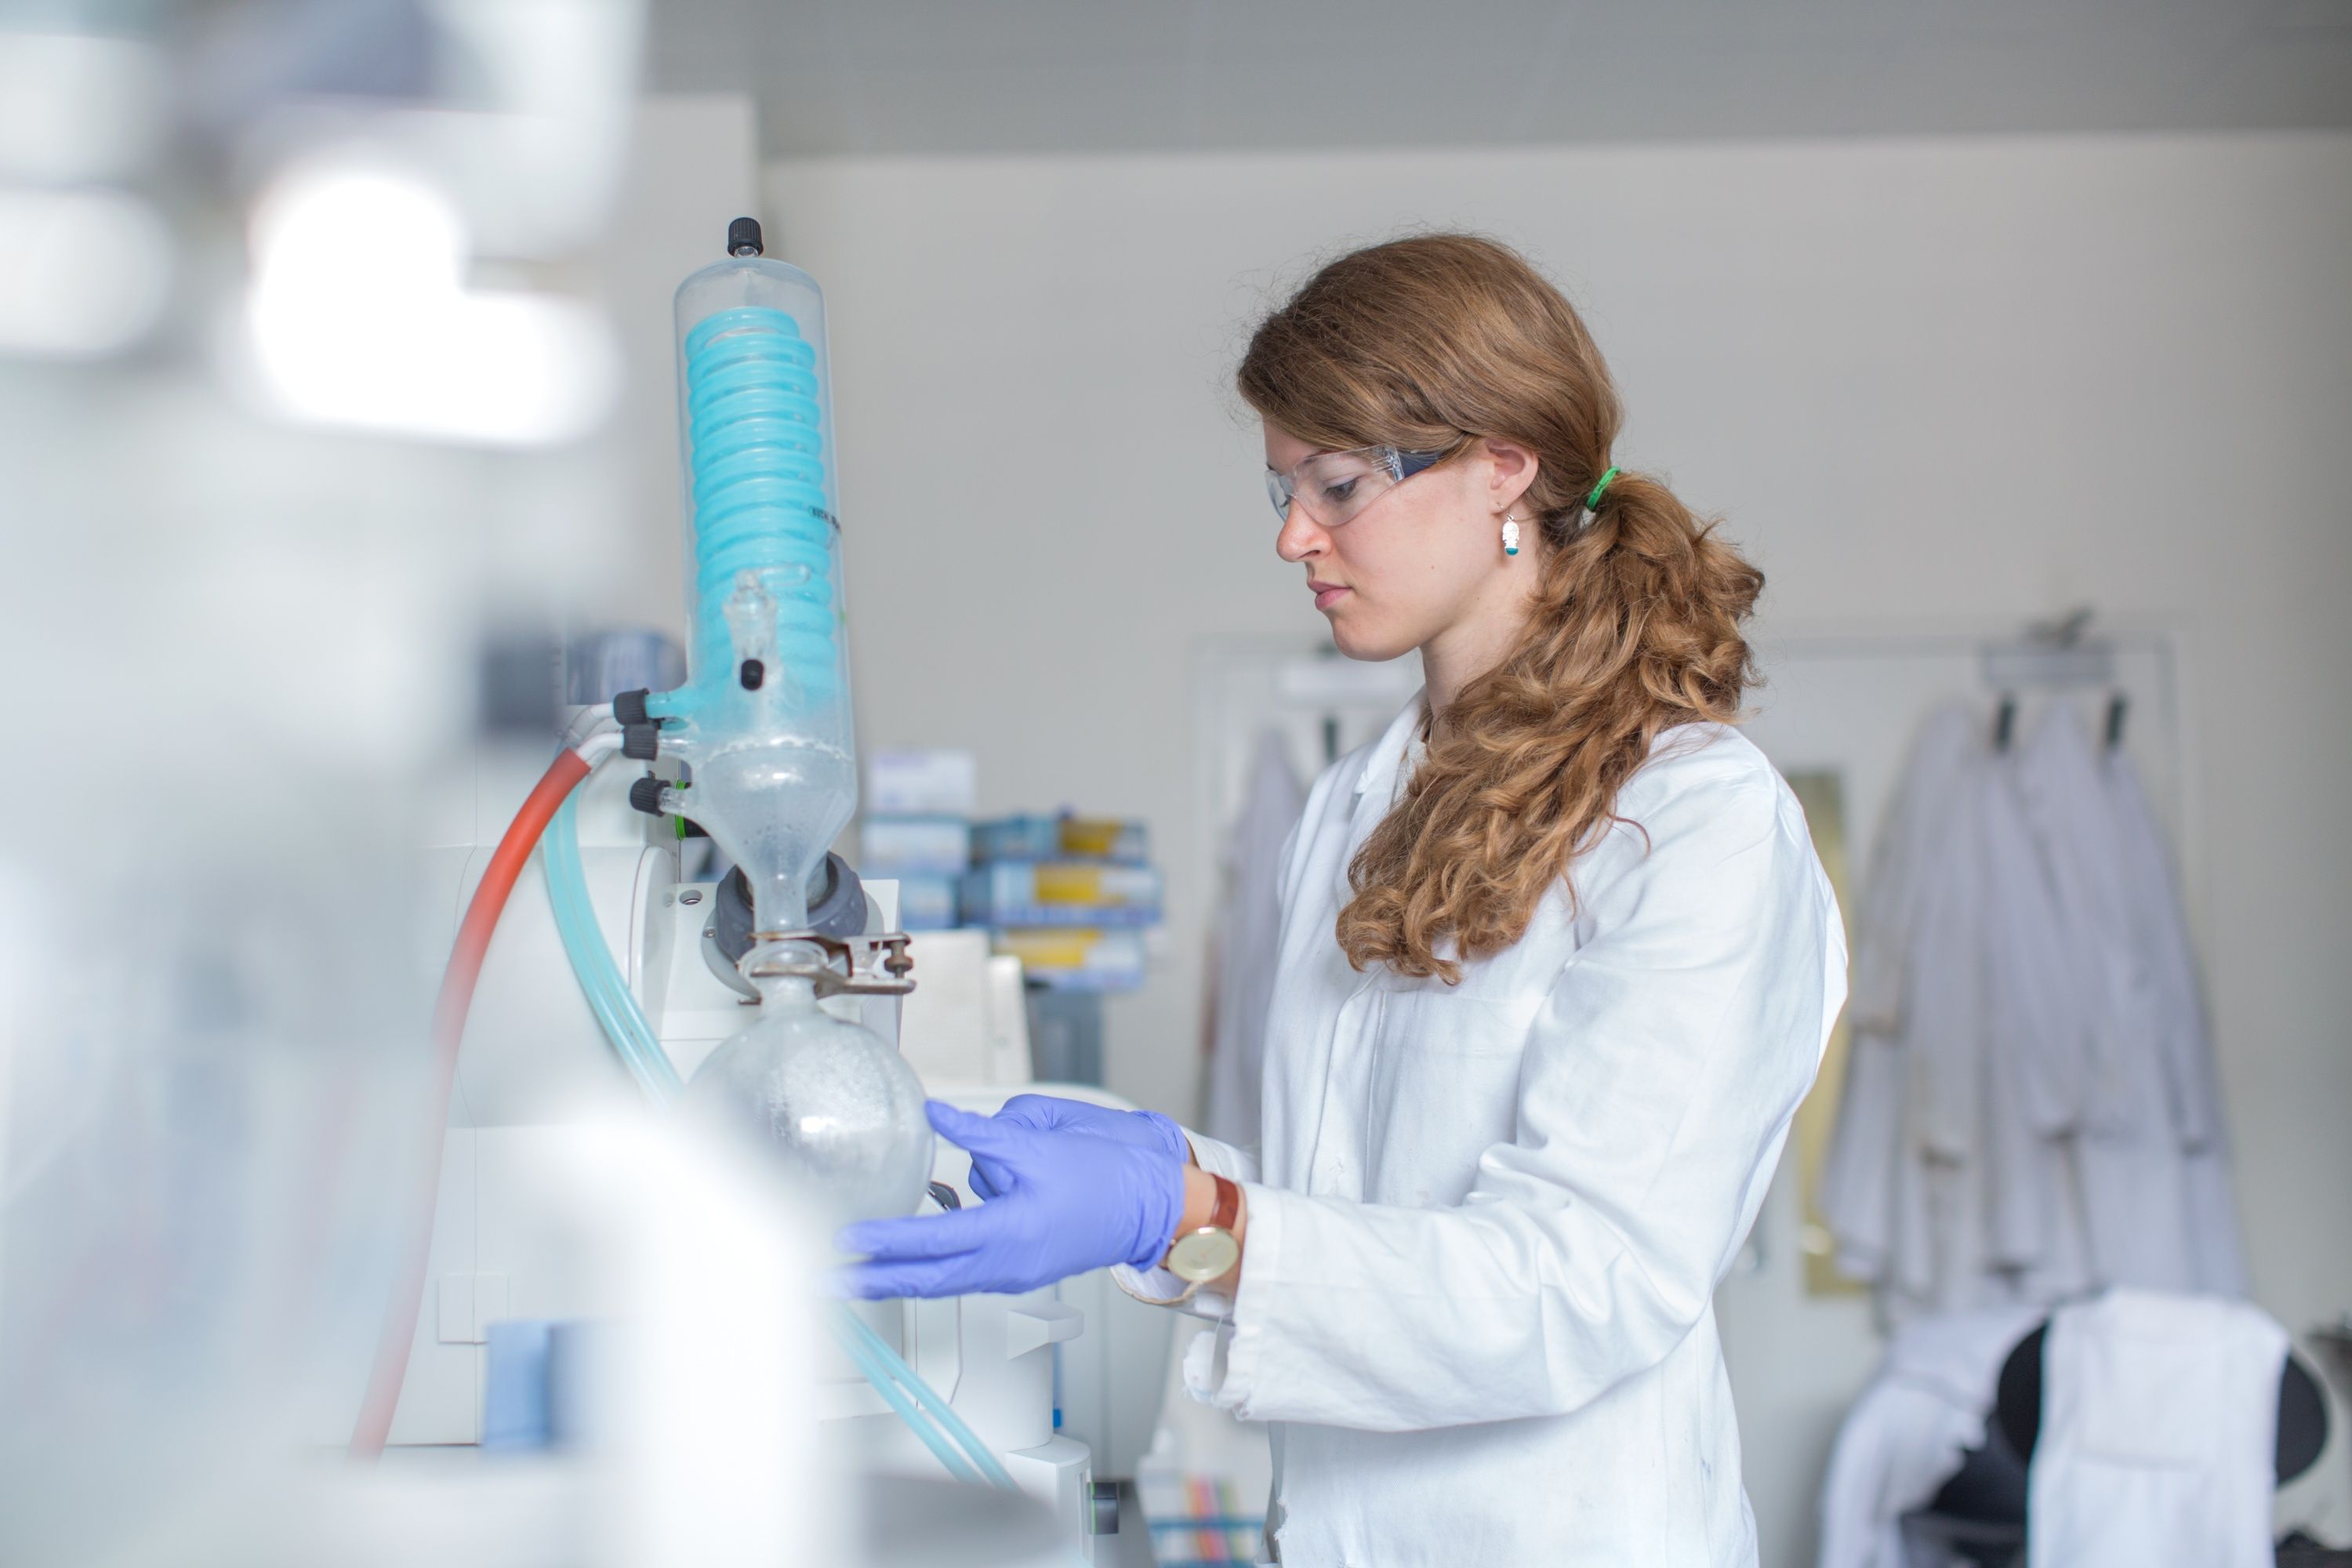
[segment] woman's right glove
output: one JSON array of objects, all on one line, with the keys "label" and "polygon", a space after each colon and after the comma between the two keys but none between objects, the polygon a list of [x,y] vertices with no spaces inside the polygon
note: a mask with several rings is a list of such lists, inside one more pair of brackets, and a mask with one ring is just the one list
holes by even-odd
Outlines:
[{"label": "woman's right glove", "polygon": [[1037,1127],[1019,1118],[977,1116],[933,1100],[926,1107],[934,1130],[973,1154],[974,1189],[992,1194],[973,1206],[946,1214],[863,1222],[843,1228],[835,1244],[845,1253],[866,1257],[835,1277],[843,1293],[870,1299],[951,1296],[975,1292],[1023,1293],[1080,1273],[1122,1262],[1147,1268],[1158,1263],[1171,1243],[1181,1213],[1185,1161],[1155,1132],[1150,1140],[1109,1136],[1065,1126]]}]

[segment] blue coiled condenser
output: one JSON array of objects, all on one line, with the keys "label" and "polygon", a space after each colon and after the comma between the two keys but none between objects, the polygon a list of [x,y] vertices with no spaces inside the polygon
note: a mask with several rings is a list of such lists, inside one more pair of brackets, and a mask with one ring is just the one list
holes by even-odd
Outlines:
[{"label": "blue coiled condenser", "polygon": [[843,611],[823,297],[806,272],[761,254],[757,223],[740,218],[730,227],[727,258],[691,275],[675,300],[688,624],[688,672],[685,685],[644,698],[644,713],[658,724],[657,756],[682,765],[659,794],[660,809],[698,822],[749,879],[761,930],[796,931],[805,922],[807,881],[856,805],[856,773]]},{"label": "blue coiled condenser", "polygon": [[834,521],[828,505],[818,354],[785,310],[748,304],[719,310],[690,329],[683,344],[695,581],[694,668],[698,675],[731,668],[734,638],[723,608],[742,571],[753,570],[778,604],[776,647],[781,677],[812,705],[830,701],[840,695]]}]

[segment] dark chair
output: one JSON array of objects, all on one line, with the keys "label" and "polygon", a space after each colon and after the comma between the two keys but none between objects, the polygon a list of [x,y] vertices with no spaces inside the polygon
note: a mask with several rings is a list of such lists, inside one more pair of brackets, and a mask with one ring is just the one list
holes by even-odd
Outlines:
[{"label": "dark chair", "polygon": [[[1915,1550],[1932,1547],[1979,1568],[2011,1568],[2022,1562],[2025,1540],[2028,1467],[2038,1438],[2042,1387],[2042,1352],[2047,1323],[2028,1333],[2009,1353],[1999,1374],[1995,1407],[1983,1447],[1965,1453],[1962,1466],[1927,1506],[1903,1518],[1906,1543]],[[2274,1468],[2280,1485],[2296,1478],[2315,1462],[2326,1442],[2327,1421],[2324,1397],[2315,1375],[2290,1352],[2283,1368]]]}]

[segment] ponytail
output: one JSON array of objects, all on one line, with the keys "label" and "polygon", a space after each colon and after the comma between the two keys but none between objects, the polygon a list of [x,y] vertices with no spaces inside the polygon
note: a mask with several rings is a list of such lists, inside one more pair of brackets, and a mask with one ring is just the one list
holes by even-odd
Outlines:
[{"label": "ponytail", "polygon": [[[1402,804],[1373,830],[1349,867],[1354,897],[1339,918],[1338,939],[1358,969],[1379,961],[1402,974],[1459,980],[1459,960],[1485,956],[1517,942],[1551,884],[1611,826],[1619,792],[1666,730],[1696,721],[1733,722],[1756,670],[1741,629],[1762,586],[1761,574],[1699,521],[1661,481],[1623,472],[1607,489],[1594,512],[1548,515],[1538,605],[1518,644],[1496,668],[1463,689]],[[1454,954],[1437,952],[1450,936]]]},{"label": "ponytail", "polygon": [[1474,237],[1433,234],[1359,251],[1328,266],[1256,331],[1236,379],[1244,395],[1263,416],[1301,438],[1337,448],[1381,443],[1434,450],[1472,433],[1511,439],[1538,454],[1538,476],[1523,500],[1543,530],[1536,602],[1515,647],[1457,695],[1403,798],[1369,836],[1349,868],[1354,896],[1338,919],[1337,938],[1357,969],[1379,962],[1405,975],[1458,981],[1461,963],[1516,943],[1543,897],[1614,821],[1619,792],[1668,729],[1699,721],[1734,722],[1757,672],[1743,631],[1763,584],[1762,575],[1658,479],[1608,464],[1622,415],[1605,364],[1570,304],[1512,250]]}]

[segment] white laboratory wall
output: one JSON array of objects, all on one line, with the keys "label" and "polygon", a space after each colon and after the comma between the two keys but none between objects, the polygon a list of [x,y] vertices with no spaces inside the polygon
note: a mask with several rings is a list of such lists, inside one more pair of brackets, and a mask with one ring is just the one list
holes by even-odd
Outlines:
[{"label": "white laboratory wall", "polygon": [[593,455],[604,491],[571,527],[600,531],[565,596],[572,621],[583,629],[625,624],[658,627],[677,635],[683,628],[683,571],[672,298],[688,274],[724,257],[727,226],[736,216],[757,214],[761,179],[753,105],[747,96],[716,94],[654,98],[641,102],[608,239],[587,262],[588,285],[610,315],[625,368],[619,405]]},{"label": "white laboratory wall", "polygon": [[[772,248],[813,270],[829,293],[859,718],[866,744],[963,744],[978,752],[984,808],[1075,805],[1150,818],[1170,872],[1172,949],[1146,993],[1114,1008],[1110,1085],[1143,1103],[1188,1111],[1197,1085],[1200,968],[1215,825],[1194,820],[1188,669],[1202,639],[1320,637],[1297,571],[1274,560],[1255,437],[1228,387],[1251,318],[1316,257],[1415,226],[1473,226],[1524,247],[1580,303],[1618,373],[1633,416],[1619,458],[1664,471],[1766,567],[1769,627],[2007,626],[2077,601],[2177,629],[2183,653],[2192,910],[2210,970],[2259,1295],[2292,1328],[2352,1307],[2352,823],[2342,805],[2352,740],[2341,689],[2352,668],[2352,137],[2310,136],[1833,142],[1429,153],[783,162],[766,171]],[[1819,1425],[1783,1432],[1769,1409],[1749,1414],[1750,1479],[1773,1568],[1808,1559]],[[656,531],[638,574],[674,584],[673,536]]]}]

